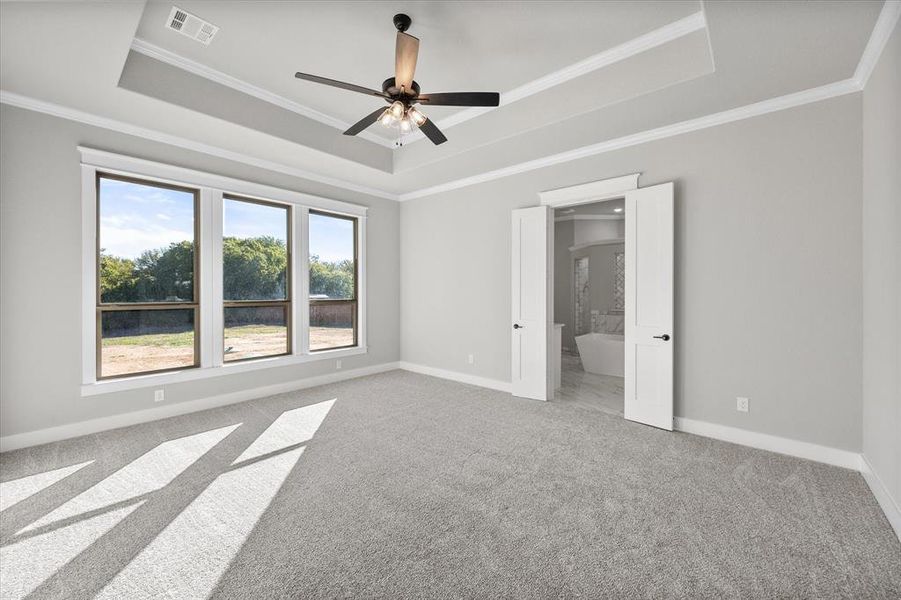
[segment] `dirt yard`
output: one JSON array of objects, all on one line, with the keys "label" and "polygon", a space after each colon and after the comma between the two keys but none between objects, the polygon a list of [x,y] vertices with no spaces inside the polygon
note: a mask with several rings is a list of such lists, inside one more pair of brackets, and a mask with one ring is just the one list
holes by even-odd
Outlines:
[{"label": "dirt yard", "polygon": [[[163,334],[108,338],[103,341],[102,356],[103,377],[192,366],[194,359],[193,334],[189,333]],[[225,338],[225,361],[231,361],[286,353],[286,330],[282,327],[248,325],[227,328]],[[310,346],[312,350],[351,345],[353,341],[353,331],[347,328],[311,327],[310,332]]]}]

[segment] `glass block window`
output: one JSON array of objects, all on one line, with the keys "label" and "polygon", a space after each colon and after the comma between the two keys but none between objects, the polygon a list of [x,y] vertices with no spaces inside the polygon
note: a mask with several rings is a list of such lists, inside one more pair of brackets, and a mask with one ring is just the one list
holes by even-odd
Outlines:
[{"label": "glass block window", "polygon": [[573,279],[574,283],[574,335],[581,335],[590,331],[590,311],[589,294],[590,290],[589,271],[589,259],[587,256],[574,259],[574,275]]},{"label": "glass block window", "polygon": [[625,302],[625,260],[623,252],[617,252],[614,256],[614,310],[624,310]]}]

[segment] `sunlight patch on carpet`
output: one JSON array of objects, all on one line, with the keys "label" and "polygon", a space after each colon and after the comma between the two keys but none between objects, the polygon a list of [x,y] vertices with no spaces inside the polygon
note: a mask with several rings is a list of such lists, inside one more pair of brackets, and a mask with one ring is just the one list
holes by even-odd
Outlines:
[{"label": "sunlight patch on carpet", "polygon": [[5,510],[11,506],[35,494],[94,462],[92,460],[77,464],[0,483],[0,511]]},{"label": "sunlight patch on carpet", "polygon": [[221,475],[181,513],[94,598],[101,599],[144,598],[203,598],[208,596],[240,549],[303,452],[301,447],[235,469]]},{"label": "sunlight patch on carpet", "polygon": [[75,518],[85,513],[98,510],[136,498],[164,487],[237,428],[240,423],[172,440],[162,443],[35,522],[22,529],[19,533],[31,531],[65,519]]}]

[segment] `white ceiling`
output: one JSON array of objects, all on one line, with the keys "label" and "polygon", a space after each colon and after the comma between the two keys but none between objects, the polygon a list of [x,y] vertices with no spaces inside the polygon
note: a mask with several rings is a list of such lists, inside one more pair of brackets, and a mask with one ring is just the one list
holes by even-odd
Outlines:
[{"label": "white ceiling", "polygon": [[[287,172],[340,189],[409,196],[480,178],[487,172],[514,173],[532,164],[551,164],[546,157],[846,80],[854,74],[881,11],[882,1],[695,2],[272,2],[178,1],[178,5],[222,27],[210,46],[204,46],[162,27],[173,3],[133,1],[117,2],[0,2],[0,84],[5,102],[44,110],[190,147]],[[295,80],[293,72],[300,70],[374,87],[391,74],[394,32],[391,16],[404,11],[414,19],[410,32],[422,39],[416,78],[425,91],[502,91],[502,107],[454,125],[453,108],[428,108],[450,139],[440,147],[421,140],[392,151],[375,125],[367,138],[342,136],[338,125],[355,121],[374,108],[368,97]],[[174,66],[131,50],[142,43],[176,59]],[[568,74],[572,66],[588,58],[595,68]],[[219,73],[230,87],[211,81],[209,72]],[[310,120],[304,111],[323,112],[323,120]],[[513,99],[521,85],[533,92]]]},{"label": "white ceiling", "polygon": [[[207,47],[164,27],[171,8],[170,2],[148,3],[137,30],[136,37],[352,124],[379,106],[378,99],[294,79],[295,71],[307,72],[380,90],[383,81],[394,75],[395,13],[406,12],[414,19],[409,33],[421,39],[416,78],[424,91],[506,91],[701,10],[698,0],[644,2],[301,2],[215,2],[192,0],[175,2],[180,7],[221,27],[213,42]],[[428,107],[429,116],[440,119],[460,110],[453,107]]]}]

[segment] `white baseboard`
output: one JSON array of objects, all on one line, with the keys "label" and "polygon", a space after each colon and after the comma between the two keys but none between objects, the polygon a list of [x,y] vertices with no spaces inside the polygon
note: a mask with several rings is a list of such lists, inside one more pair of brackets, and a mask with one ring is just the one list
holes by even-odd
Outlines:
[{"label": "white baseboard", "polygon": [[861,454],[853,452],[777,436],[691,419],[676,417],[674,421],[675,430],[774,452],[859,471],[861,470]]},{"label": "white baseboard", "polygon": [[872,466],[865,454],[861,454],[861,461],[862,465],[861,472],[870,489],[895,532],[897,537],[901,540],[901,507],[893,497],[884,483]]},{"label": "white baseboard", "polygon": [[438,368],[421,365],[404,361],[398,363],[400,369],[422,374],[478,386],[509,393],[512,388],[509,382],[482,377]]},{"label": "white baseboard", "polygon": [[400,365],[396,362],[386,363],[260,387],[184,402],[69,424],[23,433],[0,437],[0,452],[28,447],[138,424],[227,405],[263,397],[327,384],[398,369]]}]

